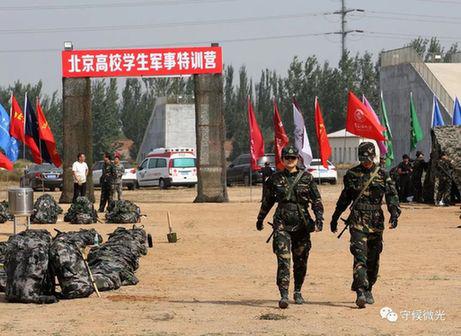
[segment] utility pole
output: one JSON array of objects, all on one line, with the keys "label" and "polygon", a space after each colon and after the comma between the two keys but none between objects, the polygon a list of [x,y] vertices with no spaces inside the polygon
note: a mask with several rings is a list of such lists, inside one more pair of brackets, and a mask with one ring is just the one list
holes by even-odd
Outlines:
[{"label": "utility pole", "polygon": [[347,24],[346,18],[347,14],[353,12],[364,12],[364,10],[362,9],[346,9],[346,7],[345,0],[341,0],[341,10],[339,11],[334,12],[334,14],[338,14],[341,15],[341,30],[340,32],[336,32],[333,34],[340,34],[341,36],[341,58],[342,60],[345,56],[346,52],[346,38],[349,33],[363,33],[363,30],[346,30],[346,22]]}]

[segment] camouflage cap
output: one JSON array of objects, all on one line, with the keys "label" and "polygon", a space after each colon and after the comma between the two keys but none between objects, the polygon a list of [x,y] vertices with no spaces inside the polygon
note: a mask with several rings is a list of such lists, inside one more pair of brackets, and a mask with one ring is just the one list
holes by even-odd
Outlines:
[{"label": "camouflage cap", "polygon": [[376,155],[375,147],[373,143],[369,142],[362,142],[358,147],[358,157],[360,162],[372,162]]},{"label": "camouflage cap", "polygon": [[294,146],[292,145],[288,145],[282,149],[282,157],[298,157],[299,153],[298,149]]}]

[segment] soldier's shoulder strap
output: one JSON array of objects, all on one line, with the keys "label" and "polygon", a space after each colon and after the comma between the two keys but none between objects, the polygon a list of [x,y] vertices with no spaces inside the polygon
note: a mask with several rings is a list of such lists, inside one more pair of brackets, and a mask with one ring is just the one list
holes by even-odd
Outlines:
[{"label": "soldier's shoulder strap", "polygon": [[360,198],[368,188],[371,183],[376,176],[378,176],[379,172],[381,169],[379,165],[377,165],[375,169],[372,173],[370,177],[366,182],[362,189],[361,189],[359,194],[350,207],[351,211],[353,209]]},{"label": "soldier's shoulder strap", "polygon": [[294,183],[289,184],[289,186],[287,194],[287,199],[291,199],[291,196],[296,185],[297,185],[304,173],[304,171],[300,169],[293,182]]}]

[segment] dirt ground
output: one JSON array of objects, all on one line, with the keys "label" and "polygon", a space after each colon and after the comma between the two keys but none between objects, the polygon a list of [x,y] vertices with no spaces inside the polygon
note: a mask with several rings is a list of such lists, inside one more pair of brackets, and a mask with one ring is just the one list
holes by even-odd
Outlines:
[{"label": "dirt ground", "polygon": [[[326,211],[325,231],[312,235],[313,245],[309,260],[308,275],[302,292],[309,302],[301,306],[291,305],[285,312],[277,308],[278,292],[275,283],[276,262],[270,244],[265,243],[270,231],[267,227],[262,233],[255,230],[255,221],[259,207],[260,188],[253,188],[251,203],[249,188],[235,187],[229,189],[231,202],[226,204],[192,204],[196,190],[183,188],[169,190],[147,189],[125,192],[126,198],[137,202],[148,218],[141,219],[145,229],[154,236],[154,246],[141,261],[137,274],[140,280],[138,285],[103,293],[100,299],[93,294],[90,298],[64,301],[51,305],[9,304],[0,293],[0,335],[274,335],[461,335],[461,249],[459,207],[442,208],[423,205],[405,205],[397,231],[385,231],[380,276],[374,290],[376,304],[360,310],[354,306],[355,295],[350,290],[352,271],[352,259],[348,247],[348,233],[339,241],[329,230],[329,222],[341,186],[321,185],[321,191]],[[167,244],[167,211],[171,212],[174,228],[180,239],[177,244]],[[60,221],[55,225],[33,225],[33,228],[76,230],[79,226],[66,224]],[[381,318],[380,309],[387,306],[397,313],[399,319],[393,323]],[[12,223],[0,224],[0,240],[6,240],[12,232]],[[90,225],[105,235],[116,228],[113,224]],[[5,186],[1,186],[0,199],[6,199]],[[278,320],[260,318],[273,313]]]}]

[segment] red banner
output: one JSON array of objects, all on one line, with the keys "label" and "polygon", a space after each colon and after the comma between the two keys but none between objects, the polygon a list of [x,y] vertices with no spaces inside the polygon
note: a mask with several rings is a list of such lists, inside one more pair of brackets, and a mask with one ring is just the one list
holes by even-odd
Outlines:
[{"label": "red banner", "polygon": [[151,49],[126,49],[104,50],[86,50],[62,51],[62,73],[63,77],[119,77],[154,76],[167,76],[201,74],[221,73],[223,68],[222,55],[222,47],[195,47],[173,48]]}]

